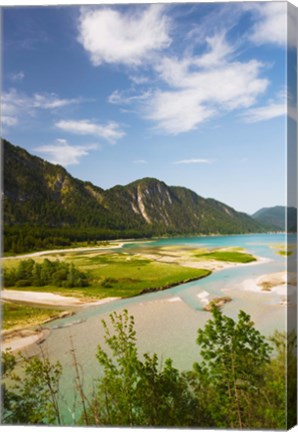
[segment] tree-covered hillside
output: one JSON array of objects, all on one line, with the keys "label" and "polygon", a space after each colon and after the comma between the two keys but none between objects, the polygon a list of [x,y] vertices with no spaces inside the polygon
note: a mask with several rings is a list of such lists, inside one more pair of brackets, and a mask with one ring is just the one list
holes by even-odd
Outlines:
[{"label": "tree-covered hillside", "polygon": [[259,210],[254,214],[252,216],[255,220],[272,230],[276,230],[285,231],[287,226],[287,232],[297,232],[297,209],[293,207],[275,206],[276,207],[263,208]]},{"label": "tree-covered hillside", "polygon": [[70,244],[75,241],[88,241],[118,238],[145,237],[165,235],[209,234],[213,233],[226,234],[258,232],[264,231],[264,226],[247,215],[236,211],[230,207],[213,199],[205,199],[188,189],[181,187],[169,187],[163,182],[153,178],[145,178],[123,186],[116,186],[108,190],[104,190],[90,183],[73,178],[62,166],[52,164],[30,154],[23,149],[3,140],[3,166],[4,178],[3,213],[5,229],[4,247],[6,251],[21,252],[25,250]]}]

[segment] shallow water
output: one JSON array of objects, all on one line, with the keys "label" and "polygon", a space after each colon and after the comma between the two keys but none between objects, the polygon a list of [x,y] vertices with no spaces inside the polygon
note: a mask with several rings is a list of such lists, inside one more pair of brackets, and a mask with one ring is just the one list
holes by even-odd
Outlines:
[{"label": "shallow water", "polygon": [[[110,311],[128,309],[129,314],[134,314],[140,353],[155,352],[163,359],[171,356],[175,366],[181,369],[189,369],[198,358],[198,348],[195,341],[198,328],[203,326],[210,317],[209,313],[204,311],[198,295],[205,290],[211,297],[229,295],[234,300],[223,307],[223,313],[235,318],[241,309],[250,314],[258,329],[265,335],[270,335],[276,330],[286,330],[286,307],[280,305],[278,297],[272,294],[244,291],[241,287],[244,280],[253,279],[263,274],[286,270],[286,260],[271,247],[277,244],[284,245],[286,239],[284,234],[260,234],[258,235],[247,235],[165,239],[150,242],[150,248],[157,246],[178,246],[189,245],[209,248],[235,246],[245,248],[249,253],[267,259],[265,263],[249,264],[216,272],[206,278],[178,286],[167,290],[82,309],[74,316],[53,322],[48,325],[52,332],[42,346],[52,361],[59,360],[65,369],[62,385],[66,400],[70,403],[74,390],[74,376],[73,359],[70,353],[73,344],[76,351],[77,359],[81,366],[85,384],[91,389],[99,370],[96,359],[96,350],[99,343],[104,344],[101,319],[107,319]],[[148,243],[139,242],[135,244],[128,244],[123,247],[122,251],[135,250],[148,246]],[[67,422],[71,424],[73,415],[66,409]],[[36,346],[27,350],[29,355],[39,351]]]}]

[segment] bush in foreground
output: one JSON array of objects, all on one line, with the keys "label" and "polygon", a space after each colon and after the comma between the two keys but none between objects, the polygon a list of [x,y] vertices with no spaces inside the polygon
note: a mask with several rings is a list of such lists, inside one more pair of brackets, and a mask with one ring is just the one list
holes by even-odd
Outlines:
[{"label": "bush in foreground", "polygon": [[[286,351],[286,338],[284,334],[276,332],[268,342],[255,328],[249,316],[240,310],[237,321],[223,315],[221,311],[214,307],[211,312],[213,316],[198,333],[197,343],[200,349],[200,359],[191,371],[181,372],[173,366],[171,359],[167,359],[162,365],[156,354],[140,356],[137,349],[137,339],[134,327],[134,319],[126,310],[121,313],[114,312],[110,316],[110,323],[103,321],[107,350],[98,346],[97,357],[102,373],[95,383],[95,393],[90,397],[86,396],[75,355],[73,351],[76,379],[76,399],[80,401],[82,415],[79,424],[109,426],[200,427],[250,429],[285,429],[290,423],[286,424],[286,383],[285,379]],[[43,355],[24,361],[24,376],[23,380],[13,375],[16,359],[10,353],[5,353],[2,357],[4,379],[8,377],[17,383],[17,387],[2,385],[3,402],[2,423],[17,424],[63,424],[59,402],[60,395],[59,384],[62,371],[59,363],[52,365]],[[287,353],[287,360],[293,380],[296,372],[296,336],[290,334],[288,342],[294,348]],[[295,418],[295,390],[290,400],[294,411],[289,413],[289,419]]]}]

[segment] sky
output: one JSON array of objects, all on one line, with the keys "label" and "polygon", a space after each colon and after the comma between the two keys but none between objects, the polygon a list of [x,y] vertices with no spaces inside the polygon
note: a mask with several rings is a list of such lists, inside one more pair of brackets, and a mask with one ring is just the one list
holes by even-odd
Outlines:
[{"label": "sky", "polygon": [[191,189],[201,196],[214,198],[250,215],[260,208],[286,204],[286,143],[287,121],[294,121],[294,109],[287,110],[287,97],[291,104],[286,72],[286,56],[295,46],[295,39],[287,29],[287,2],[253,3],[235,3],[141,4],[129,5],[81,6],[3,7],[2,12],[2,136],[33,154],[66,168],[71,175],[106,189],[119,184],[124,185],[144,177],[154,177],[170,185],[180,185]]}]

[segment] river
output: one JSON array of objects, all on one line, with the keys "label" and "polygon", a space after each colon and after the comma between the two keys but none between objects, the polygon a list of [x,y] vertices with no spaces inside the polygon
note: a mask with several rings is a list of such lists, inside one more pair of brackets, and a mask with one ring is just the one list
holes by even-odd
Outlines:
[{"label": "river", "polygon": [[[197,329],[203,326],[210,317],[210,313],[204,311],[198,295],[206,292],[213,296],[229,295],[233,300],[222,308],[223,312],[232,317],[236,317],[240,309],[250,314],[257,328],[265,335],[270,335],[276,330],[286,330],[286,307],[280,304],[280,298],[272,293],[245,291],[243,283],[264,274],[280,272],[286,270],[286,258],[277,253],[276,245],[280,245],[280,249],[286,248],[285,241],[295,242],[295,237],[282,234],[257,234],[255,235],[241,235],[163,239],[150,242],[150,247],[159,246],[181,246],[188,245],[211,248],[222,247],[243,247],[250,253],[265,260],[260,263],[252,263],[215,272],[206,278],[177,286],[173,288],[128,299],[119,300],[99,306],[92,306],[81,310],[74,316],[61,320],[57,320],[47,325],[50,330],[50,334],[42,345],[43,349],[52,361],[60,360],[64,370],[62,388],[69,405],[74,392],[74,376],[73,359],[70,353],[72,344],[75,348],[77,360],[81,366],[86,387],[90,389],[99,373],[99,368],[96,358],[97,345],[104,343],[101,319],[107,320],[109,313],[115,310],[120,311],[125,308],[135,317],[139,351],[152,353],[156,352],[162,360],[172,357],[174,366],[183,370],[191,368],[199,354],[196,342]],[[147,243],[140,242],[133,244],[125,244],[121,250],[145,248]],[[38,347],[27,348],[28,356],[38,352]],[[70,411],[67,420],[71,425],[72,420]]]}]

